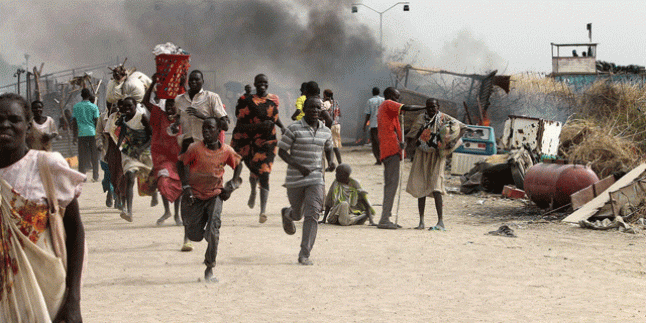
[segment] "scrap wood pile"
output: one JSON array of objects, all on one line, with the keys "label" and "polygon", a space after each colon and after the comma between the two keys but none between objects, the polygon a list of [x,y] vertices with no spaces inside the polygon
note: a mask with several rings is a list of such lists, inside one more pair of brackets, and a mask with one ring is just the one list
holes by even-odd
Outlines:
[{"label": "scrap wood pile", "polygon": [[[624,232],[632,233],[636,233],[639,228],[644,228],[646,212],[646,163],[642,163],[619,178],[611,176],[601,181],[604,182],[609,179],[610,181],[598,189],[592,188],[594,197],[586,203],[562,220],[567,223],[577,224],[584,228],[599,230],[619,229]],[[582,194],[584,190],[576,192],[576,195]],[[614,183],[610,184],[614,179]],[[589,186],[586,190],[590,190]]]},{"label": "scrap wood pile", "polygon": [[628,233],[637,233],[639,228],[644,229],[646,226],[646,200],[642,199],[641,198],[638,203],[632,203],[629,201],[623,204],[620,208],[617,215],[613,219],[602,216],[594,216],[589,219],[579,221],[579,225],[583,228],[598,230],[609,230],[616,229]]}]

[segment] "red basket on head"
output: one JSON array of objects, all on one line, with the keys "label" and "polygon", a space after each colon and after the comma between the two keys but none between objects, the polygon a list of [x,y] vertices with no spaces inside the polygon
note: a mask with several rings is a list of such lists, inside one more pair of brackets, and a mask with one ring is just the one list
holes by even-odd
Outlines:
[{"label": "red basket on head", "polygon": [[189,67],[190,55],[161,54],[156,56],[156,71],[158,79],[156,94],[158,98],[167,99],[174,99],[176,96],[185,92],[184,84],[181,84],[181,81],[186,79]]}]

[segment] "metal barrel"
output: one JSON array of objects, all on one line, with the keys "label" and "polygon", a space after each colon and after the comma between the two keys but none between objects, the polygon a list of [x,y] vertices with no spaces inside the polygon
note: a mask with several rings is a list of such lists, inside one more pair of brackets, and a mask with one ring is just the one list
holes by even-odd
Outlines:
[{"label": "metal barrel", "polygon": [[571,202],[570,195],[599,181],[598,176],[588,167],[580,165],[565,164],[567,165],[540,163],[530,167],[526,174],[524,184],[524,188],[527,195],[536,205],[542,208],[556,208],[567,205]]}]

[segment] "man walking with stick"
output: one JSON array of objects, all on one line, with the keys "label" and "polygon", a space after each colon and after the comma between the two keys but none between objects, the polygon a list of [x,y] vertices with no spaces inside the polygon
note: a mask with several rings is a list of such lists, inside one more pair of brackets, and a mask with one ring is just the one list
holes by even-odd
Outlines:
[{"label": "man walking with stick", "polygon": [[403,139],[402,127],[399,121],[399,115],[404,111],[417,111],[425,109],[425,106],[410,105],[406,105],[399,103],[400,95],[399,91],[392,87],[389,87],[384,90],[385,101],[380,105],[378,113],[378,130],[380,150],[380,160],[384,166],[384,188],[382,208],[382,215],[377,227],[381,229],[396,229],[401,227],[390,221],[395,197],[398,189],[400,177],[400,164],[405,146]]}]

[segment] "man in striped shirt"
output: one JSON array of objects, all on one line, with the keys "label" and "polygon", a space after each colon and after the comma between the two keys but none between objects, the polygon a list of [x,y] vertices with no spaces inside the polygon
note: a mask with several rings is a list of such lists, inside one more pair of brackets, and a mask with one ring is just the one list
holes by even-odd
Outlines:
[{"label": "man in striped shirt", "polygon": [[322,101],[316,97],[311,97],[305,101],[303,109],[304,114],[303,118],[287,127],[278,145],[278,154],[288,165],[286,180],[284,185],[287,189],[288,198],[291,206],[283,208],[281,212],[283,224],[283,228],[287,234],[292,235],[297,231],[294,222],[304,218],[301,248],[298,259],[299,264],[306,265],[314,264],[308,259],[316,238],[319,215],[322,211],[325,191],[322,154],[324,150],[329,166],[326,171],[333,171],[336,167],[332,158],[332,137],[330,129],[326,127],[323,122],[318,119],[322,106]]}]

